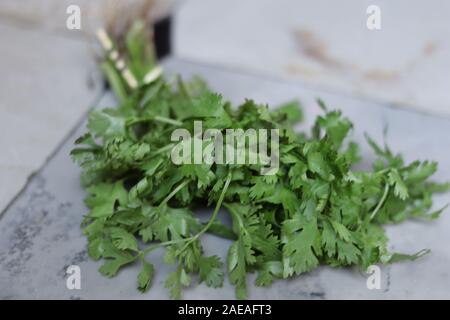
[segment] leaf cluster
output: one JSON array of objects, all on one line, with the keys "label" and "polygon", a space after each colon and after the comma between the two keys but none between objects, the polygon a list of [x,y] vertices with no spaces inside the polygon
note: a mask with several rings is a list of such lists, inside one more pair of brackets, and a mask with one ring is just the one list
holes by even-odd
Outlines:
[{"label": "leaf cluster", "polygon": [[[298,102],[293,101],[272,109],[248,99],[236,108],[211,90],[198,77],[186,83],[179,78],[174,82],[161,77],[129,92],[118,107],[91,111],[89,115],[88,132],[77,140],[70,156],[83,169],[82,180],[88,194],[86,201],[89,211],[83,222],[83,230],[88,240],[88,253],[94,260],[104,260],[99,272],[108,277],[113,277],[127,264],[141,263],[141,270],[137,277],[137,287],[144,292],[150,288],[155,271],[153,262],[148,260],[148,253],[160,248],[165,249],[164,262],[176,266],[165,282],[172,298],[181,298],[182,287],[189,287],[194,280],[215,288],[223,285],[225,271],[229,280],[236,288],[237,298],[247,298],[247,273],[257,273],[256,286],[268,286],[276,279],[293,277],[312,270],[322,264],[338,267],[356,265],[363,269],[372,264],[414,259],[419,256],[390,253],[383,225],[400,222],[410,218],[436,219],[442,210],[430,213],[433,193],[446,191],[449,186],[428,181],[437,168],[437,163],[428,161],[407,163],[387,147],[381,147],[368,137],[368,141],[378,157],[371,171],[354,171],[351,166],[360,160],[357,144],[346,139],[353,127],[352,122],[336,110],[330,110],[319,100],[325,113],[317,118],[311,132],[297,132],[292,128],[302,119],[303,114]],[[260,175],[261,164],[174,164],[169,157],[174,144],[170,139],[171,132],[179,127],[192,131],[195,120],[203,121],[205,128],[225,129],[280,129],[280,167],[275,175]],[[227,260],[222,262],[218,256],[205,254],[201,240],[204,233],[211,233],[229,240]],[[212,207],[209,222],[201,221],[196,214],[198,207]],[[229,227],[218,219],[218,210],[223,207],[233,222]]]}]

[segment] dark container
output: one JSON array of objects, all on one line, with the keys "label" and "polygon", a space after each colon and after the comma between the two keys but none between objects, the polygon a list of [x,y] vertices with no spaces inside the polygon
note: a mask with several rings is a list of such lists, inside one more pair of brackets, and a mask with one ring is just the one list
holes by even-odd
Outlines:
[{"label": "dark container", "polygon": [[163,18],[157,21],[154,26],[154,43],[156,51],[157,59],[161,60],[162,59],[170,55],[172,51],[172,23],[173,19],[171,13]]}]

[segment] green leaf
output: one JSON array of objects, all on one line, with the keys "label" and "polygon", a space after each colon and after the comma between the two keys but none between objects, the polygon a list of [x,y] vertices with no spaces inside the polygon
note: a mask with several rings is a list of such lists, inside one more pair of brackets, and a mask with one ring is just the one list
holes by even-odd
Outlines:
[{"label": "green leaf", "polygon": [[89,113],[88,124],[88,128],[97,136],[106,138],[111,137],[119,137],[125,135],[125,119],[122,117],[114,115],[113,111],[106,109],[102,111],[94,109]]},{"label": "green leaf", "polygon": [[322,154],[318,152],[312,152],[308,154],[308,168],[313,172],[318,174],[319,176],[325,180],[329,181],[334,179],[334,177],[331,172],[331,170],[324,158]]},{"label": "green leaf", "polygon": [[291,219],[285,221],[282,228],[283,236],[282,235],[283,249],[283,258],[284,272],[283,277],[291,276],[293,273],[300,274],[311,270],[318,265],[319,262],[313,249],[320,240],[320,236],[316,220],[312,219],[311,221],[307,222],[298,215]]},{"label": "green leaf", "polygon": [[348,242],[351,240],[351,234],[349,230],[342,224],[336,221],[332,220],[331,219],[331,223],[334,229],[340,238],[345,241]]},{"label": "green leaf", "polygon": [[87,190],[90,195],[85,201],[88,206],[91,210],[89,215],[94,218],[107,217],[113,215],[116,204],[126,205],[127,201],[128,195],[127,191],[125,190],[121,181],[119,181],[113,184],[106,183],[102,183],[89,187]]},{"label": "green leaf", "polygon": [[[335,267],[357,266],[365,270],[369,265],[415,259],[429,251],[411,255],[388,252],[389,243],[384,228],[386,223],[398,223],[410,218],[436,219],[445,208],[433,212],[433,195],[448,191],[450,184],[433,182],[429,179],[437,170],[437,163],[430,161],[416,161],[406,164],[402,156],[366,137],[377,156],[371,170],[359,171],[351,166],[360,160],[370,165],[359,153],[360,145],[346,140],[354,125],[338,110],[330,111],[323,101],[317,100],[324,113],[316,118],[311,131],[297,131],[295,125],[304,117],[298,101],[290,101],[276,108],[247,99],[236,106],[211,89],[200,79],[185,80],[178,76],[175,84],[161,75],[148,84],[143,80],[149,71],[158,68],[146,24],[135,20],[123,39],[111,41],[128,71],[136,78],[139,85],[130,87],[122,73],[108,57],[101,66],[106,78],[119,100],[116,108],[96,109],[89,113],[87,132],[75,141],[76,146],[71,153],[72,160],[82,168],[81,181],[87,191],[86,204],[90,211],[83,219],[82,227],[88,241],[88,252],[91,259],[103,261],[100,272],[112,278],[125,266],[140,260],[142,264],[137,280],[138,289],[144,292],[150,289],[155,269],[144,257],[156,250],[163,250],[166,268],[175,268],[165,281],[172,298],[181,298],[182,289],[191,285],[191,276],[214,288],[222,286],[226,268],[230,283],[236,287],[236,298],[247,298],[247,275],[256,272],[256,286],[268,286],[276,279],[289,277],[311,271],[321,263]],[[209,129],[217,129],[223,135],[230,129],[279,130],[279,167],[275,175],[261,175],[262,163],[226,163],[174,164],[172,160],[173,149],[177,142],[171,139],[174,130],[180,129],[189,134],[185,142],[189,147],[193,141],[203,147],[211,146],[212,141],[203,141],[202,135],[192,136],[196,128],[195,121],[202,121],[202,134]],[[220,240],[229,248],[225,267],[216,255],[206,257],[202,246],[207,232],[233,241]],[[275,153],[275,148],[258,143],[258,152]],[[197,208],[214,209],[209,216],[197,215]],[[185,154],[185,160],[192,160],[192,154]],[[420,234],[406,235],[420,240]]]},{"label": "green leaf", "polygon": [[337,239],[337,244],[338,260],[345,265],[357,264],[359,262],[359,258],[361,253],[359,249],[352,243],[350,242],[346,242],[339,239]]},{"label": "green leaf", "polygon": [[341,111],[333,111],[328,113],[323,117],[318,117],[317,123],[321,128],[325,129],[327,136],[332,142],[336,149],[339,149],[343,141],[352,127],[352,123],[346,118],[341,118]]},{"label": "green leaf", "polygon": [[396,169],[391,169],[388,175],[389,180],[389,184],[394,187],[394,194],[399,198],[402,200],[406,200],[409,197],[408,190],[405,184]]},{"label": "green leaf", "polygon": [[151,286],[152,281],[154,274],[154,268],[153,264],[148,263],[147,261],[143,260],[142,267],[140,272],[138,275],[138,289],[142,292],[147,292]]},{"label": "green leaf", "polygon": [[137,251],[138,247],[136,239],[132,234],[128,232],[124,229],[116,227],[110,229],[110,235],[112,239],[113,244],[119,249],[121,250],[125,250],[129,249],[130,250]]},{"label": "green leaf", "polygon": [[327,255],[330,258],[336,254],[337,246],[337,237],[331,225],[328,221],[323,221],[322,240],[322,244]]},{"label": "green leaf", "polygon": [[107,258],[104,264],[100,267],[99,272],[108,277],[113,277],[118,273],[119,269],[128,264],[135,261],[136,257],[127,252],[119,250],[108,243],[104,241],[103,247],[104,245],[103,258]]},{"label": "green leaf", "polygon": [[186,287],[190,285],[191,280],[189,276],[183,268],[179,264],[176,271],[169,274],[167,278],[165,283],[165,287],[170,289],[170,294],[173,299],[180,299],[181,297],[181,291],[182,287]]},{"label": "green leaf", "polygon": [[200,282],[204,282],[210,287],[218,288],[223,285],[224,274],[223,269],[223,264],[217,256],[205,257],[201,256],[199,263],[199,272]]},{"label": "green leaf", "polygon": [[295,124],[303,120],[303,113],[299,101],[295,100],[288,102],[281,105],[277,107],[276,114],[285,117],[288,123],[293,124]]},{"label": "green leaf", "polygon": [[291,214],[294,214],[297,210],[299,204],[297,197],[294,192],[282,186],[278,185],[275,190],[273,194],[258,201],[259,202],[268,202],[274,204],[281,204],[285,210]]},{"label": "green leaf", "polygon": [[244,242],[241,238],[229,246],[227,262],[230,282],[236,286],[236,295],[238,299],[245,299],[247,295],[246,288],[247,288],[246,279],[246,273],[245,252],[246,250]]},{"label": "green leaf", "polygon": [[103,240],[100,238],[94,238],[96,239],[89,240],[88,249],[88,253],[91,258],[95,260],[95,261],[100,259],[102,257],[103,251]]},{"label": "green leaf", "polygon": [[256,286],[267,286],[271,285],[275,278],[282,278],[283,274],[283,266],[281,262],[282,261],[268,261],[263,264],[261,268],[255,281]]}]

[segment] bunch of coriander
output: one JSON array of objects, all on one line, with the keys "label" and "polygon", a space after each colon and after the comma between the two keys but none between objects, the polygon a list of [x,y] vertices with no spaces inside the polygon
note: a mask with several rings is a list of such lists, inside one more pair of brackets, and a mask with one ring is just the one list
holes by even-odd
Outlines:
[{"label": "bunch of coriander", "polygon": [[[159,248],[165,249],[164,262],[177,265],[166,281],[171,297],[180,298],[183,287],[190,286],[195,279],[212,287],[221,287],[227,271],[229,280],[236,288],[237,298],[246,298],[247,273],[257,272],[256,286],[268,286],[276,279],[287,278],[310,271],[322,264],[337,266],[358,266],[364,269],[373,264],[417,258],[428,251],[422,251],[415,255],[389,254],[383,224],[400,222],[411,217],[435,219],[442,210],[430,213],[432,193],[445,191],[448,186],[427,181],[438,167],[434,162],[413,162],[406,165],[401,156],[393,154],[387,147],[381,148],[368,137],[368,142],[379,157],[370,172],[356,172],[350,168],[359,159],[357,145],[345,140],[353,124],[338,111],[330,111],[319,101],[325,113],[317,118],[311,133],[297,133],[292,128],[303,117],[299,105],[293,101],[272,110],[249,99],[236,108],[212,91],[199,78],[186,83],[179,79],[174,84],[155,72],[151,49],[142,29],[136,24],[126,37],[127,41],[120,55],[137,84],[130,84],[129,79],[108,54],[101,67],[121,103],[117,108],[90,111],[88,125],[88,132],[76,141],[77,147],[71,152],[72,158],[83,168],[82,181],[88,193],[86,203],[90,210],[83,222],[90,258],[105,260],[99,270],[104,276],[113,277],[126,265],[140,263],[141,270],[137,277],[138,288],[143,291],[149,290],[155,270],[152,261],[147,260],[148,253]],[[169,156],[174,145],[170,140],[170,133],[179,127],[192,131],[195,119],[203,121],[205,128],[279,129],[280,167],[275,175],[260,175],[260,165],[194,164],[175,165]],[[206,232],[232,240],[225,265],[217,256],[207,256],[202,250],[202,237]],[[201,222],[195,214],[198,207],[212,207],[212,212],[207,222]],[[232,226],[225,225],[216,216],[221,207],[231,216]],[[118,50],[116,45],[108,51]]]}]

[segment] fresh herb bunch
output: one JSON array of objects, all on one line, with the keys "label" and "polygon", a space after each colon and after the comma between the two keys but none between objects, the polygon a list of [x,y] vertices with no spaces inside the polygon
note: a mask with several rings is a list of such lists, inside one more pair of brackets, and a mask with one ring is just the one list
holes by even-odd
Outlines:
[{"label": "fresh herb bunch", "polygon": [[[141,270],[137,277],[138,288],[145,293],[150,287],[155,270],[152,262],[147,260],[148,254],[155,249],[165,248],[165,263],[176,265],[175,271],[168,276],[166,283],[172,298],[181,298],[182,287],[191,286],[193,275],[213,288],[222,286],[226,269],[229,281],[235,286],[237,298],[246,298],[247,273],[257,272],[256,286],[269,286],[275,279],[292,277],[312,270],[321,264],[336,266],[358,266],[364,270],[370,265],[417,258],[428,251],[421,251],[415,255],[395,254],[388,252],[383,224],[400,222],[411,217],[435,219],[442,210],[430,213],[432,193],[447,191],[448,185],[427,181],[437,168],[436,162],[414,162],[406,164],[401,156],[379,146],[368,137],[368,142],[379,157],[373,165],[373,172],[355,172],[350,168],[359,159],[358,145],[345,140],[353,124],[338,111],[330,111],[319,101],[325,113],[317,118],[311,134],[294,132],[293,127],[303,116],[297,102],[290,102],[272,110],[249,99],[235,109],[198,79],[184,83],[179,77],[175,84],[161,76],[145,84],[144,74],[134,73],[139,82],[137,89],[130,89],[112,61],[106,60],[109,82],[114,76],[113,89],[120,94],[121,104],[116,108],[90,111],[88,123],[89,132],[78,139],[71,157],[83,168],[82,181],[89,195],[85,201],[90,210],[83,222],[90,258],[105,260],[99,271],[106,276],[113,278],[124,265],[140,262]],[[203,120],[205,128],[280,129],[280,168],[275,175],[260,175],[258,165],[194,164],[174,165],[169,156],[174,144],[170,140],[171,131],[178,128],[192,129],[194,120]],[[225,267],[219,257],[204,255],[201,240],[204,233],[211,233],[231,240]],[[123,53],[129,65],[139,66],[142,58],[136,48],[127,49],[134,54]],[[199,207],[210,207],[214,209],[208,222],[201,222],[194,211]],[[221,207],[232,217],[232,227],[225,225],[216,217]],[[141,39],[134,43],[142,48]]]}]

